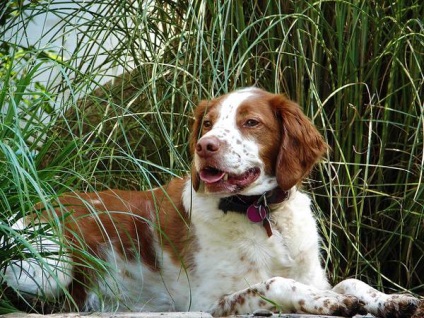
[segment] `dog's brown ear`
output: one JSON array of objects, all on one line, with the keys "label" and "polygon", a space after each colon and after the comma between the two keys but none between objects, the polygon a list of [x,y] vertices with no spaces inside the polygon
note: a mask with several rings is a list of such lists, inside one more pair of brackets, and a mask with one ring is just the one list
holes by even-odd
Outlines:
[{"label": "dog's brown ear", "polygon": [[303,113],[299,106],[294,102],[288,99],[283,95],[277,95],[270,101],[276,111],[276,115],[281,121],[281,144],[276,163],[276,174],[277,182],[282,190],[288,190],[302,181],[302,180],[311,170],[315,164],[323,155],[328,147],[322,136],[308,118]]},{"label": "dog's brown ear", "polygon": [[195,109],[194,114],[194,119],[190,136],[189,145],[191,156],[193,161],[191,168],[191,175],[192,185],[195,191],[199,190],[200,183],[200,179],[194,165],[194,157],[196,149],[197,142],[200,137],[202,125],[203,118],[207,110],[208,104],[211,102],[204,100],[202,100]]}]

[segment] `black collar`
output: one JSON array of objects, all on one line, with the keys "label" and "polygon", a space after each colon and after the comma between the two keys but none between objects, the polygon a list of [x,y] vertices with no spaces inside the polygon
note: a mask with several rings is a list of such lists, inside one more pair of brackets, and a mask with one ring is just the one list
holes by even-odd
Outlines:
[{"label": "black collar", "polygon": [[245,214],[248,208],[252,205],[262,205],[268,208],[270,204],[277,204],[281,203],[287,199],[289,195],[289,191],[284,191],[277,187],[272,190],[268,191],[261,195],[246,196],[242,195],[237,195],[220,199],[218,207],[221,210],[225,213],[229,212],[236,212],[240,213]]},{"label": "black collar", "polygon": [[284,201],[289,198],[289,192],[281,190],[279,187],[266,192],[261,195],[248,196],[238,195],[220,199],[218,207],[220,209],[225,213],[229,211],[244,214],[252,223],[261,223],[265,229],[268,237],[272,237],[272,232],[271,223],[269,219],[269,214],[271,211],[269,205],[282,203]]}]

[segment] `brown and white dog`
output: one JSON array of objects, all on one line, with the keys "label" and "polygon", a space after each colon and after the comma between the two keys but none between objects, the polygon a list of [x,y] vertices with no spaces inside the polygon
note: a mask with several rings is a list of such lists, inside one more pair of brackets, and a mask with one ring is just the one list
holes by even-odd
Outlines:
[{"label": "brown and white dog", "polygon": [[[54,236],[44,236],[31,247],[43,257],[43,262],[31,258],[18,261],[11,261],[3,277],[7,284],[23,292],[54,297],[67,289],[80,310],[116,311],[120,310],[143,311],[206,311],[215,316],[251,313],[258,309],[274,311],[349,316],[366,312],[383,317],[409,317],[417,307],[418,299],[405,295],[386,295],[355,279],[347,279],[331,289],[320,262],[320,240],[309,197],[298,190],[297,186],[326,151],[327,146],[322,137],[296,104],[283,96],[272,94],[256,88],[245,88],[209,101],[201,101],[196,110],[190,145],[194,157],[191,175],[181,179],[174,179],[162,187],[143,192],[112,190],[102,192],[66,194],[58,199],[60,205],[54,215],[58,215],[62,225]],[[42,226],[26,218],[18,221],[13,226],[16,230],[26,228],[25,233],[30,233],[29,227]]]}]

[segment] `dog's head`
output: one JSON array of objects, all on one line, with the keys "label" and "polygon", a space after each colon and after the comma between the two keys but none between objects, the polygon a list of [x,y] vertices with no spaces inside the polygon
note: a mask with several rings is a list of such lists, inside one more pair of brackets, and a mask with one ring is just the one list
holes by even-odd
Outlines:
[{"label": "dog's head", "polygon": [[272,94],[256,88],[246,88],[209,101],[201,101],[195,111],[194,115],[195,119],[190,142],[190,148],[193,155],[192,182],[195,190],[224,195],[242,194],[247,195],[258,195],[279,186],[282,190],[288,190],[297,184],[309,173],[313,166],[326,150],[327,146],[321,135],[301,110],[298,105],[284,96]]}]

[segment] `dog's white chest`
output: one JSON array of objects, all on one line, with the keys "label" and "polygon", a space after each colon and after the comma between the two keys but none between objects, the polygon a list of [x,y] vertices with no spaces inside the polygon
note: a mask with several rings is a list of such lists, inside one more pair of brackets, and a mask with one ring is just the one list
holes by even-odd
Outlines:
[{"label": "dog's white chest", "polygon": [[[242,214],[223,215],[213,223],[215,228],[212,232],[209,224],[198,222],[195,229],[198,240],[198,250],[195,257],[196,266],[191,274],[192,286],[195,290],[195,298],[193,302],[194,309],[204,309],[210,302],[209,296],[217,299],[224,294],[247,288],[259,281],[265,281],[277,273],[287,274],[293,264],[292,260],[281,236],[276,233],[269,238],[263,225],[248,222]],[[234,223],[239,224],[234,227]]]}]

